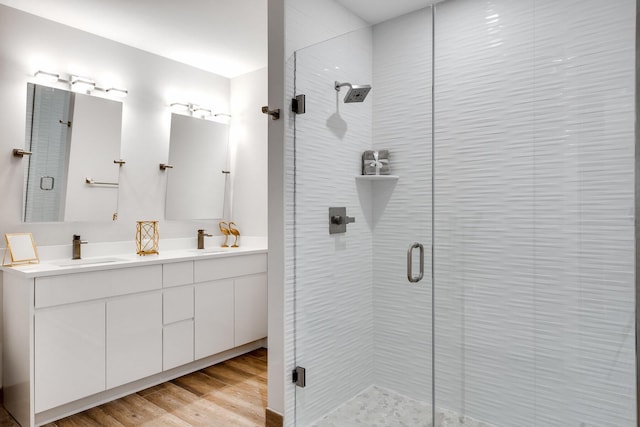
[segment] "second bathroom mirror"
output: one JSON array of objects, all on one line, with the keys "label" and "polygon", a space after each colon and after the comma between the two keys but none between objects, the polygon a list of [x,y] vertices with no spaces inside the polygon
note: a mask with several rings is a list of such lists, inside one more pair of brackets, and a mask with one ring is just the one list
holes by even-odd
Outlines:
[{"label": "second bathroom mirror", "polygon": [[169,163],[173,168],[165,170],[168,174],[165,215],[167,220],[204,220],[219,219],[223,217],[225,181],[227,175],[223,173],[227,164],[227,152],[229,132],[226,124],[173,113],[171,120]]}]

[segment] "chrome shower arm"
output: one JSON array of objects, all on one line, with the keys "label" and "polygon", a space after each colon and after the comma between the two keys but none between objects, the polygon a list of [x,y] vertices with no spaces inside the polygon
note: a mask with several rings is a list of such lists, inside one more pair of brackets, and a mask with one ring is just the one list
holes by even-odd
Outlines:
[{"label": "chrome shower arm", "polygon": [[341,87],[346,86],[347,86],[350,88],[354,87],[352,85],[352,84],[347,82],[341,83],[337,81],[335,81],[335,90],[339,92]]}]

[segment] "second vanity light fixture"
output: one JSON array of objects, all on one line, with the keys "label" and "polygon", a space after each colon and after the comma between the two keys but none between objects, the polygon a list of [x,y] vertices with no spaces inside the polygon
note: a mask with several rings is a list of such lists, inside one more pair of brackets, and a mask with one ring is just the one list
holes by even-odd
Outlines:
[{"label": "second vanity light fixture", "polygon": [[96,91],[104,92],[114,97],[123,98],[128,95],[128,89],[112,87],[108,88],[99,87],[92,78],[75,75],[71,75],[66,79],[62,78],[60,74],[42,70],[38,70],[34,75],[39,80],[51,83],[59,82],[68,84],[72,90],[76,92],[89,93]]},{"label": "second vanity light fixture", "polygon": [[208,117],[212,116],[216,117],[221,116],[231,117],[231,114],[221,113],[212,113],[212,109],[205,108],[196,104],[189,103],[176,102],[169,104],[173,111],[178,112],[184,112],[189,114],[192,116],[205,119]]},{"label": "second vanity light fixture", "polygon": [[176,103],[169,104],[173,111],[180,112],[187,112],[191,115],[197,117],[204,118],[208,117],[212,115],[212,110],[203,107],[196,104],[190,103],[186,103],[176,102]]}]

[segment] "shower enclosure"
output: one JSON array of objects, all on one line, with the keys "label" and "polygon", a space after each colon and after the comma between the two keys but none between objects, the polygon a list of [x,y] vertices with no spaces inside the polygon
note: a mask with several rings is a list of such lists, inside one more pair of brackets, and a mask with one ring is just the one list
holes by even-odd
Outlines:
[{"label": "shower enclosure", "polygon": [[[636,1],[622,0],[614,2],[554,0],[451,0],[297,51],[289,62],[290,96],[306,95],[306,113],[291,116],[287,152],[288,174],[287,273],[294,341],[288,358],[304,369],[304,386],[291,386],[288,396],[296,401],[285,418],[297,426],[546,426],[569,427],[636,426],[634,157]],[[361,177],[361,159],[363,151],[389,149],[391,176]],[[355,218],[345,233],[329,234],[328,207],[346,207],[347,215]],[[336,81],[372,87],[364,101],[344,103],[347,90],[336,91]],[[414,284],[421,260],[416,243],[423,246],[424,275]]]}]

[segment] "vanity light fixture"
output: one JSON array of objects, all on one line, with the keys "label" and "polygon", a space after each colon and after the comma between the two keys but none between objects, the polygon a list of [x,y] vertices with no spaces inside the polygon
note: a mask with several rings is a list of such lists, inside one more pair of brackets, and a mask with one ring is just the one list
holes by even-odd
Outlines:
[{"label": "vanity light fixture", "polygon": [[193,115],[195,115],[199,117],[204,118],[212,115],[212,111],[209,109],[203,108],[198,106],[194,106],[192,111]]},{"label": "vanity light fixture", "polygon": [[181,112],[190,111],[190,106],[191,104],[177,102],[175,103],[171,103],[170,106],[173,111],[177,112]]},{"label": "vanity light fixture", "polygon": [[68,78],[62,78],[60,74],[43,70],[39,70],[34,73],[34,77],[41,81],[49,83],[64,83],[69,85],[74,92],[86,93],[90,93],[94,91],[99,91],[104,92],[114,98],[125,98],[128,94],[128,89],[113,87],[108,88],[98,87],[95,81],[89,77],[85,77],[76,75],[68,75]]},{"label": "vanity light fixture", "polygon": [[96,89],[96,85],[94,81],[90,79],[85,77],[75,76],[71,76],[71,87],[73,91],[80,92],[90,92]]},{"label": "vanity light fixture", "polygon": [[118,98],[125,98],[128,94],[128,90],[124,89],[116,88],[108,88],[107,90],[106,88],[106,93]]},{"label": "vanity light fixture", "polygon": [[175,112],[184,113],[188,112],[191,116],[204,119],[213,115],[212,110],[192,103],[175,102],[170,104],[171,109]]},{"label": "vanity light fixture", "polygon": [[41,70],[39,70],[34,73],[35,77],[40,80],[45,82],[54,83],[58,81],[60,77],[60,75],[56,73],[49,72]]}]

